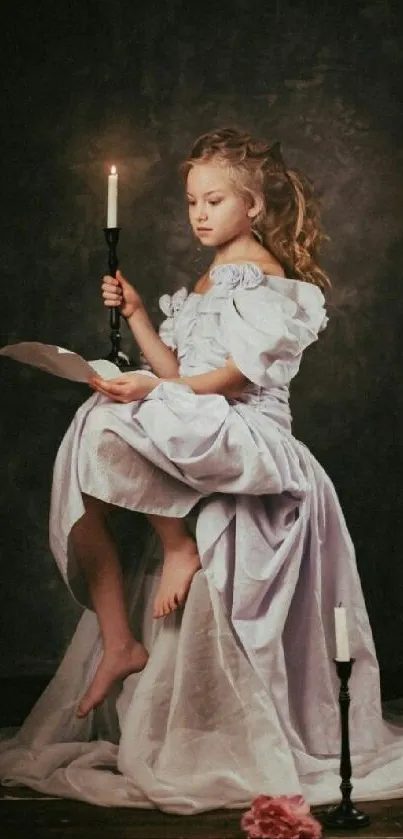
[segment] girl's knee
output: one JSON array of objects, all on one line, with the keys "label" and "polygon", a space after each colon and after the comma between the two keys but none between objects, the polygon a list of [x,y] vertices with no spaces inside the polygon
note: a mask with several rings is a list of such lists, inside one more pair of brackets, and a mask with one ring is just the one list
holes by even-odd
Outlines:
[{"label": "girl's knee", "polygon": [[111,412],[110,405],[106,404],[99,405],[95,405],[88,414],[85,421],[84,429],[84,433],[90,436],[95,435],[97,436],[108,428],[108,421],[110,421],[110,414]]},{"label": "girl's knee", "polygon": [[113,506],[113,505],[109,503],[95,497],[82,492],[82,498],[86,513],[94,513],[98,515],[102,515],[104,517]]}]

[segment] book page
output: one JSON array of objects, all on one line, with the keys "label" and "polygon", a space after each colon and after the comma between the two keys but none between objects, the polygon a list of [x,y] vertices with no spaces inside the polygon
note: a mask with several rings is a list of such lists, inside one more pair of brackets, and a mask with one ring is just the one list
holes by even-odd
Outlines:
[{"label": "book page", "polygon": [[6,346],[0,349],[0,356],[10,357],[15,360],[38,368],[51,374],[77,382],[88,383],[95,372],[104,379],[111,379],[121,375],[120,369],[113,363],[105,359],[100,359],[92,361],[87,361],[81,356],[63,347],[35,342],[23,342]]}]

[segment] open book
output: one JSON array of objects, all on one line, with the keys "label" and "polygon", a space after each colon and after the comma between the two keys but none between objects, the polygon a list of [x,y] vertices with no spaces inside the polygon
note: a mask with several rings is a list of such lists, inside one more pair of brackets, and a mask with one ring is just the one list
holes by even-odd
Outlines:
[{"label": "open book", "polygon": [[105,359],[100,359],[92,361],[86,361],[82,356],[62,347],[34,342],[22,342],[6,346],[0,349],[0,356],[6,356],[18,361],[38,368],[54,375],[77,382],[88,383],[90,378],[96,373],[104,379],[111,379],[121,375],[120,369],[113,363]]}]

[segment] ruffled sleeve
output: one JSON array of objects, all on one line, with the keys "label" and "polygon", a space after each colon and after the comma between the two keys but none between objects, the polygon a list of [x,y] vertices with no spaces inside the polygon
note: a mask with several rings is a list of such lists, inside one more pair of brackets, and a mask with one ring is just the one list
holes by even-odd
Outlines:
[{"label": "ruffled sleeve", "polygon": [[186,288],[182,287],[172,295],[166,294],[162,295],[159,300],[159,306],[162,312],[166,315],[166,319],[163,320],[159,328],[159,335],[163,342],[171,349],[175,351],[177,348],[177,342],[175,332],[175,320],[184,303],[188,296],[188,292]]},{"label": "ruffled sleeve", "polygon": [[303,350],[317,339],[319,333],[327,324],[323,295],[319,288],[310,284],[278,277],[264,277],[264,282],[252,287],[236,287],[227,300],[222,313],[222,323],[225,343],[229,354],[243,374],[252,382],[264,388],[278,387],[288,383],[298,371]]}]

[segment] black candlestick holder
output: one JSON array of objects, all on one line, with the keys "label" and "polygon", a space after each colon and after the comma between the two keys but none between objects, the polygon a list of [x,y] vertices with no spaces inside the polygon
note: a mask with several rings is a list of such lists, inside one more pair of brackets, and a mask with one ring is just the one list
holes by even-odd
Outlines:
[{"label": "black candlestick holder", "polygon": [[337,673],[340,680],[340,687],[339,698],[341,725],[341,751],[340,768],[342,801],[328,811],[324,817],[325,826],[334,829],[356,829],[370,825],[370,816],[358,810],[351,801],[352,786],[351,781],[352,768],[351,767],[349,733],[349,715],[350,697],[348,684],[355,658],[348,661],[335,661]]},{"label": "black candlestick holder", "polygon": [[[121,342],[120,321],[121,317],[119,307],[111,307],[109,315],[111,350],[106,359],[112,362],[122,371],[126,371],[133,367],[128,356],[122,352],[120,346]],[[108,247],[108,266],[110,275],[116,278],[116,271],[118,266],[117,249],[119,238],[120,228],[104,228],[105,237]]]}]

